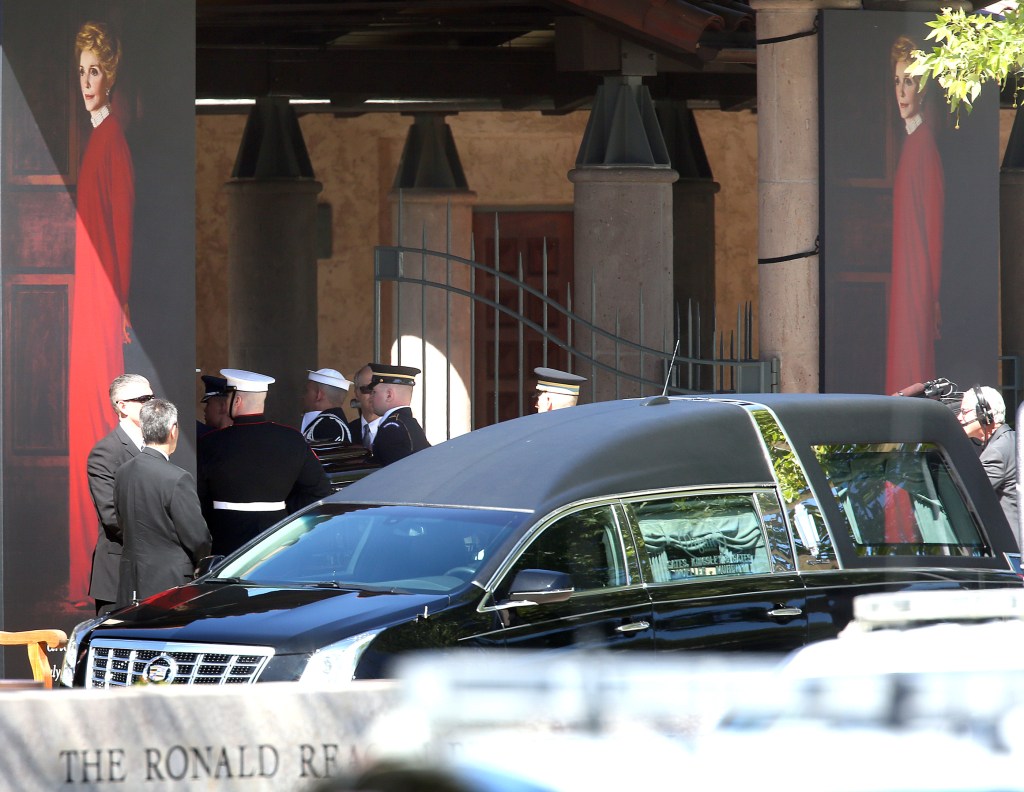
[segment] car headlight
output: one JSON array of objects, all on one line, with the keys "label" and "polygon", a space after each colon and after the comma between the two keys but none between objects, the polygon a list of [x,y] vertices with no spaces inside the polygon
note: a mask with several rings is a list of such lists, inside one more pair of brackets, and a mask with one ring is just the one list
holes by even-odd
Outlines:
[{"label": "car headlight", "polygon": [[74,627],[65,648],[65,653],[59,680],[59,684],[64,687],[73,687],[74,675],[77,661],[78,647],[82,637],[96,626],[106,620],[107,616],[103,615],[81,622]]},{"label": "car headlight", "polygon": [[357,665],[364,651],[383,629],[383,628],[351,636],[314,652],[301,676],[299,681],[308,684],[330,686],[343,685],[352,681]]}]

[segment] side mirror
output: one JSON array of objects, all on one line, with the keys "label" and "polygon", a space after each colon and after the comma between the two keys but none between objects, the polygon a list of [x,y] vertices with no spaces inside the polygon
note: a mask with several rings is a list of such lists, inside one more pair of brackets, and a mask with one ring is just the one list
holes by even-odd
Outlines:
[{"label": "side mirror", "polygon": [[502,603],[502,607],[549,604],[568,600],[574,592],[571,576],[566,573],[546,570],[526,569],[520,571],[513,580],[508,600]]},{"label": "side mirror", "polygon": [[207,556],[200,560],[193,575],[193,580],[210,573],[224,560],[225,556],[221,555],[215,555],[211,556]]}]

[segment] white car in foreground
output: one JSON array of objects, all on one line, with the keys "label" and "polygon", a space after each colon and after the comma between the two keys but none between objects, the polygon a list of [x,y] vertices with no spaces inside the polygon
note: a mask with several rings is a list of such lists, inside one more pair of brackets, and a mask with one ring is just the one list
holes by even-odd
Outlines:
[{"label": "white car in foreground", "polygon": [[[1024,750],[1024,594],[1018,589],[980,591],[932,591],[867,595],[854,600],[854,619],[838,637],[802,647],[783,661],[777,672],[778,684],[764,687],[766,694],[733,707],[720,723],[726,733],[771,731],[775,740],[779,732],[813,725],[817,730],[861,730],[909,745],[915,736],[940,734],[957,739],[966,738],[991,755],[1014,755],[1018,765]],[[933,751],[935,759],[950,758],[936,747]]]}]

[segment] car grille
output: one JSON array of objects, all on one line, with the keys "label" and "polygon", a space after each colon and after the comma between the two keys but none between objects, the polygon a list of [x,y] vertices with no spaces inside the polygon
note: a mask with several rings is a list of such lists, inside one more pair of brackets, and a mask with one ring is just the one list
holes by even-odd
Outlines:
[{"label": "car grille", "polygon": [[172,643],[149,641],[141,642],[95,638],[89,646],[86,686],[93,688],[123,687],[140,684],[201,684],[205,685],[248,684],[255,682],[275,652],[270,647],[250,646]]}]

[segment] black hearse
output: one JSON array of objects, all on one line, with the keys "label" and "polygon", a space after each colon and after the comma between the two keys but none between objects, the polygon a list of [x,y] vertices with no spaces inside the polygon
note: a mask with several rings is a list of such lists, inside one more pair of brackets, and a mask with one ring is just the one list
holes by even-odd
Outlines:
[{"label": "black hearse", "polygon": [[662,652],[687,649],[785,651],[835,634],[852,618],[852,596],[869,592],[1021,585],[1009,562],[1017,543],[971,445],[948,408],[930,399],[842,395],[762,395],[746,397],[663,397],[598,403],[510,421],[442,443],[377,472],[268,530],[191,584],[163,593],[75,630],[62,677],[64,684],[99,688],[149,682],[213,684],[292,680],[332,685],[388,674],[391,659],[407,651],[451,647],[646,650]]}]

